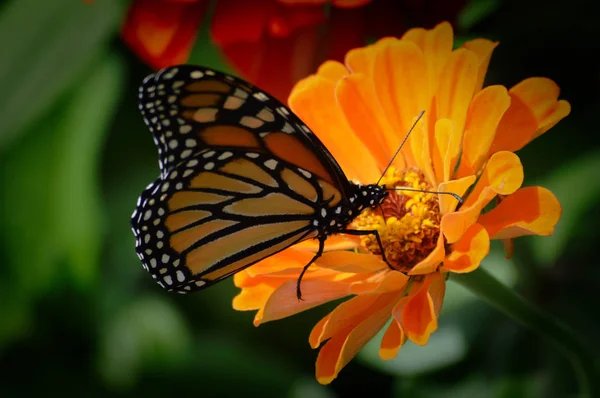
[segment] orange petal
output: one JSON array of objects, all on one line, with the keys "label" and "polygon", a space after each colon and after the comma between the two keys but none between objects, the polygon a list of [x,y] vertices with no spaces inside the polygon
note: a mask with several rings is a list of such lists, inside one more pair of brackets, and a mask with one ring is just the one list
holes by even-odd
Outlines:
[{"label": "orange petal", "polygon": [[[349,250],[356,248],[360,243],[360,237],[350,235],[338,234],[336,235],[329,236],[325,243],[324,251]],[[306,240],[294,245],[293,250],[308,251],[314,253],[318,252],[319,244],[317,239],[310,240]]]},{"label": "orange petal", "polygon": [[437,318],[433,301],[428,291],[433,279],[428,275],[420,285],[416,284],[412,288],[405,306],[402,312],[402,325],[407,336],[410,340],[419,345],[425,345],[427,342],[431,333],[437,329]]},{"label": "orange petal", "polygon": [[431,284],[429,288],[429,294],[433,302],[434,312],[437,318],[441,311],[442,306],[445,294],[446,286],[446,281],[444,273],[440,272],[431,275],[430,277],[432,280]]},{"label": "orange petal", "polygon": [[260,284],[265,284],[273,286],[274,288],[283,282],[282,278],[272,278],[269,276],[260,275],[258,276],[253,276],[248,273],[248,269],[246,269],[240,272],[239,272],[234,275],[234,283],[236,287],[243,288],[252,287],[256,286]]},{"label": "orange petal", "polygon": [[433,168],[433,164],[431,156],[431,144],[433,137],[430,139],[426,125],[425,119],[421,118],[412,131],[410,138],[407,142],[410,144],[411,152],[414,157],[413,164],[424,173],[426,179],[430,185],[435,186],[438,184]]},{"label": "orange petal", "polygon": [[451,246],[451,251],[446,257],[444,261],[443,270],[459,273],[471,272],[477,268],[484,257],[489,253],[490,243],[490,238],[485,228],[479,224],[473,224],[466,232],[460,240],[455,244]]},{"label": "orange petal", "polygon": [[432,150],[432,161],[438,183],[439,182],[449,181],[452,177],[460,154],[462,133],[455,130],[452,121],[449,119],[443,118],[436,121],[434,134],[435,140]]},{"label": "orange petal", "polygon": [[[440,192],[451,192],[456,194],[461,197],[462,197],[470,186],[475,182],[476,178],[474,175],[469,176],[457,180],[453,180],[439,184],[437,190]],[[455,210],[459,202],[451,195],[441,194],[438,195],[440,211],[442,216]]]},{"label": "orange petal", "polygon": [[382,339],[380,348],[379,353],[380,358],[384,360],[388,360],[392,359],[397,356],[397,354],[406,339],[403,331],[401,326],[394,317],[391,322],[386,331]]},{"label": "orange petal", "polygon": [[444,241],[443,234],[440,233],[437,241],[436,246],[426,258],[422,260],[413,267],[407,275],[417,275],[428,274],[434,272],[438,267],[443,260],[445,255]]},{"label": "orange petal", "polygon": [[321,65],[318,69],[317,74],[320,76],[330,80],[335,83],[336,82],[345,76],[350,74],[347,68],[341,63],[336,61],[328,60]]},{"label": "orange petal", "polygon": [[477,77],[477,58],[475,54],[465,49],[458,49],[451,54],[439,80],[439,84],[436,93],[436,118],[447,118],[452,120],[455,129],[461,136],[465,126],[467,111],[470,102],[472,98]]},{"label": "orange petal", "polygon": [[438,152],[435,148],[435,124],[439,116],[436,112],[434,94],[438,88],[441,75],[452,52],[453,38],[452,26],[446,22],[442,22],[429,31],[424,31],[417,29],[409,31],[403,37],[403,41],[411,42],[419,46],[424,56],[426,67],[426,80],[428,84],[421,87],[421,91],[425,100],[423,110],[427,110],[423,130],[424,136],[413,138],[408,142],[414,155],[414,162],[425,174],[430,183],[434,185],[441,181],[433,172],[434,162]]},{"label": "orange petal", "polygon": [[[391,314],[391,310],[399,297],[399,293],[389,293],[382,295],[376,295],[376,300],[368,312],[361,313],[359,318],[356,318],[349,322],[345,323],[345,328],[334,334],[328,342],[320,350],[316,363],[316,377],[319,383],[323,384],[327,384],[337,377],[338,374],[341,370],[371,338],[375,336],[380,329],[385,325]],[[332,320],[333,316],[329,320],[328,325]],[[354,323],[358,319],[360,323]],[[358,296],[354,300],[363,296]]]},{"label": "orange petal", "polygon": [[469,206],[464,205],[456,212],[444,214],[440,224],[440,229],[446,238],[447,242],[451,244],[457,242],[464,234],[477,220],[483,208],[496,196],[496,192],[491,187],[487,186],[483,190],[478,196],[476,201]]},{"label": "orange petal", "polygon": [[271,286],[264,284],[260,284],[255,286],[243,288],[241,292],[233,298],[233,309],[240,311],[257,310],[263,307],[275,289]]},{"label": "orange petal", "polygon": [[523,178],[523,170],[518,156],[510,152],[503,151],[496,153],[489,159],[481,176],[475,187],[466,199],[460,209],[456,212],[443,215],[440,227],[446,238],[448,243],[452,244],[458,241],[470,226],[476,222],[483,208],[498,194],[504,195],[512,193],[522,184]]},{"label": "orange petal", "polygon": [[252,279],[247,273],[247,269],[237,273],[233,275],[234,285],[237,287],[243,287]]},{"label": "orange petal", "polygon": [[321,338],[324,334],[325,327],[326,327],[333,313],[329,313],[329,314],[322,318],[313,328],[309,336],[309,342],[310,346],[314,349],[318,348],[321,342],[325,340]]},{"label": "orange petal", "polygon": [[559,88],[551,79],[538,77],[524,80],[509,90],[511,98],[511,104],[501,121],[498,127],[497,133],[491,149],[491,153],[502,150],[516,151],[520,149],[533,139],[545,132],[570,113],[570,104],[566,101],[558,100]]},{"label": "orange petal", "polygon": [[[383,170],[390,160],[401,138],[392,127],[378,102],[371,78],[365,74],[359,73],[347,76],[339,81],[336,87],[336,98],[349,124],[355,133],[376,159],[380,169]],[[399,168],[404,168],[404,165],[398,165]]]},{"label": "orange petal", "polygon": [[[236,285],[242,287],[249,286],[253,286],[259,283],[283,283],[282,279],[297,279],[302,269],[311,261],[315,254],[311,252],[301,251],[294,248],[289,248],[281,252],[266,258],[255,264],[243,271],[249,280],[244,279],[243,285]],[[346,279],[347,274],[330,270],[319,267],[315,264],[309,267],[304,276],[304,279],[318,279],[337,280]],[[275,282],[269,282],[272,278]],[[243,274],[239,272],[237,275]]]},{"label": "orange petal", "polygon": [[414,43],[418,45],[422,50],[425,45],[425,38],[428,32],[425,28],[412,28],[405,32],[401,38],[401,40],[406,40]]},{"label": "orange petal", "polygon": [[506,151],[502,151],[493,154],[486,164],[484,169],[472,192],[466,200],[463,206],[468,207],[477,200],[482,190],[488,187],[492,188],[497,194],[504,195],[509,195],[516,191],[522,184],[524,177],[523,168],[519,158],[516,154]]},{"label": "orange petal", "polygon": [[261,319],[255,320],[255,324],[259,324],[274,320],[281,319],[315,307],[324,303],[344,297],[349,295],[349,286],[347,283],[322,280],[303,280],[301,284],[302,296],[302,300],[298,300],[296,291],[297,285],[297,280],[289,280],[285,282],[272,293],[264,306],[264,310]]},{"label": "orange petal", "polygon": [[546,236],[552,234],[562,212],[560,204],[552,192],[542,187],[526,187],[519,190],[507,197],[496,207],[480,217],[479,222],[487,231],[492,239],[502,239],[513,238],[526,235],[541,235]]},{"label": "orange petal", "polygon": [[400,272],[388,270],[387,272],[382,272],[370,278],[360,281],[352,283],[350,288],[350,292],[357,295],[362,294],[380,294],[397,291],[404,290],[409,279],[407,276]]},{"label": "orange petal", "polygon": [[462,47],[474,52],[478,58],[478,67],[477,78],[475,86],[475,94],[482,89],[487,70],[493,51],[498,44],[498,42],[494,42],[484,39],[479,38],[466,42]]},{"label": "orange petal", "polygon": [[251,266],[246,271],[252,278],[261,275],[267,275],[279,272],[290,268],[293,273],[298,274],[299,270],[305,266],[314,257],[314,253],[300,251],[293,248],[290,248],[266,258]]},{"label": "orange petal", "polygon": [[326,268],[341,272],[359,273],[370,273],[388,269],[386,263],[382,261],[380,256],[371,254],[361,253],[357,253],[346,251],[340,251],[338,252],[332,252],[324,253],[316,262],[319,267]]},{"label": "orange petal", "polygon": [[506,89],[502,86],[489,86],[475,95],[469,107],[467,114],[467,121],[464,134],[461,159],[457,176],[461,177],[469,175],[477,175],[487,158],[488,153],[494,139],[497,127],[502,117],[510,105],[511,100]]},{"label": "orange petal", "polygon": [[[413,43],[399,40],[383,39],[378,42],[374,51],[375,55],[372,74],[374,87],[378,99],[378,103],[396,134],[392,136],[386,136],[387,143],[394,150],[398,147],[419,113],[429,107],[430,97],[427,93],[427,80],[425,60],[421,50]],[[406,152],[411,148],[410,141],[422,133],[421,129],[416,128],[411,134],[403,150],[409,162],[420,155],[421,147],[418,148],[419,152],[415,154]],[[421,123],[424,123],[426,119],[422,119]]]},{"label": "orange petal", "polygon": [[418,45],[424,53],[427,65],[428,89],[427,96],[431,99],[431,94],[437,89],[439,82],[440,76],[452,52],[453,40],[453,30],[451,24],[447,22],[441,22],[432,29],[427,31],[419,28],[410,30],[403,35],[402,40],[410,41]]},{"label": "orange petal", "polygon": [[397,295],[398,291],[384,295],[362,295],[356,296],[340,304],[331,312],[327,321],[320,330],[320,333],[311,333],[310,341],[311,347],[316,347],[325,341],[331,338],[335,335],[343,332],[347,328],[356,326],[365,319],[368,315],[381,306],[381,296]]},{"label": "orange petal", "polygon": [[289,98],[289,104],[292,110],[313,130],[339,163],[346,174],[351,179],[357,179],[364,182],[376,181],[379,177],[380,171],[374,158],[360,141],[348,124],[335,98],[335,84],[331,81],[319,76],[311,76],[302,83],[303,90],[294,90]]},{"label": "orange petal", "polygon": [[353,73],[363,73],[368,75],[372,75],[372,70],[374,57],[375,45],[370,45],[368,46],[353,49],[348,52],[345,57],[345,64],[349,70]]}]

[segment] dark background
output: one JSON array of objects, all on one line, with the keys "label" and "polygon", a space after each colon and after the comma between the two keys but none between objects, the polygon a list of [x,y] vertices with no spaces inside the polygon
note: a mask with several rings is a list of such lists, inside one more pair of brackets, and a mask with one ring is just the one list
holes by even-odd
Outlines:
[{"label": "dark background", "polygon": [[[366,347],[329,387],[320,386],[313,377],[316,354],[307,342],[310,329],[331,307],[318,308],[288,319],[252,327],[253,314],[233,311],[230,303],[237,290],[230,281],[189,297],[166,294],[140,267],[128,221],[138,194],[157,174],[155,148],[136,108],[137,85],[150,70],[121,42],[118,32],[128,1],[96,0],[93,8],[75,0],[14,0],[0,2],[0,341],[0,396],[179,396],[344,397],[349,396],[554,397],[574,396],[577,387],[570,365],[554,346],[487,306],[463,288],[450,282],[438,330],[424,348],[407,343],[395,360],[384,362],[377,357],[377,342]],[[596,356],[600,351],[600,319],[598,315],[600,270],[597,253],[599,237],[600,155],[598,124],[600,71],[597,59],[600,31],[593,2],[472,0],[459,19],[455,34],[459,41],[480,36],[500,41],[491,61],[486,83],[511,86],[530,76],[548,76],[561,87],[561,98],[571,102],[572,114],[518,153],[525,167],[525,185],[543,185],[554,192],[563,205],[563,216],[553,237],[523,237],[516,242],[515,257],[506,261],[498,244],[482,266],[538,306],[572,327]],[[225,65],[213,49],[202,63],[219,68]]]}]

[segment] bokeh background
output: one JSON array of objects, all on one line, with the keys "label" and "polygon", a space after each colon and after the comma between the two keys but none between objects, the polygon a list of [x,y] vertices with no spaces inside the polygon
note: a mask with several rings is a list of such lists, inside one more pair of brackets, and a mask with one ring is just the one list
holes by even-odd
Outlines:
[{"label": "bokeh background", "polygon": [[[573,397],[577,387],[570,365],[555,347],[483,303],[467,291],[450,281],[438,330],[424,348],[407,343],[395,360],[384,362],[377,357],[377,343],[367,346],[327,388],[314,380],[314,352],[307,342],[310,329],[331,307],[318,308],[285,320],[252,327],[253,314],[233,311],[230,303],[237,290],[230,280],[190,297],[167,294],[140,267],[128,221],[139,193],[157,174],[156,150],[136,108],[137,87],[153,65],[120,35],[133,2],[126,0],[11,0],[0,2],[0,397],[56,396],[123,397],[193,396],[202,397],[347,397],[367,394],[377,397]],[[294,10],[275,1],[197,0],[205,3],[198,14],[186,13],[185,17],[202,21],[195,44],[192,40],[190,62],[241,74],[283,96],[294,80],[314,70],[324,56],[340,57],[348,43],[368,43],[385,34],[401,35],[409,26],[431,27],[445,18],[453,21],[457,42],[480,36],[500,41],[491,61],[486,83],[510,86],[529,76],[546,76],[557,82],[573,109],[571,115],[519,153],[526,172],[525,185],[542,185],[551,189],[563,204],[563,215],[553,237],[518,238],[514,258],[505,260],[501,246],[495,246],[483,266],[503,282],[574,329],[596,357],[600,350],[598,224],[600,217],[600,136],[597,125],[600,79],[596,60],[600,30],[591,2],[527,0],[403,1],[374,0],[369,11],[341,10],[330,4],[319,6],[324,17],[296,30]],[[274,12],[267,28],[257,22],[262,9]],[[172,0],[144,0],[153,3],[179,3]],[[164,12],[166,24],[174,15]]]}]

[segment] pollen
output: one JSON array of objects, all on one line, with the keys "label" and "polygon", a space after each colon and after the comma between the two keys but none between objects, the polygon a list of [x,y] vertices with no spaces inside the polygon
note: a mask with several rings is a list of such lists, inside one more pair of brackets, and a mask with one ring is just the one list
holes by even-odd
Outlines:
[{"label": "pollen", "polygon": [[[432,190],[421,171],[415,168],[400,170],[391,167],[380,182],[390,188],[395,188],[378,209],[368,209],[355,219],[351,227],[360,230],[378,230],[386,259],[389,265],[400,272],[408,272],[418,263],[429,255],[436,245],[440,230],[440,223],[441,217],[437,195],[418,191],[427,190]],[[381,255],[381,248],[374,234],[361,237],[361,247],[371,253]],[[403,186],[408,189],[402,191]]]}]

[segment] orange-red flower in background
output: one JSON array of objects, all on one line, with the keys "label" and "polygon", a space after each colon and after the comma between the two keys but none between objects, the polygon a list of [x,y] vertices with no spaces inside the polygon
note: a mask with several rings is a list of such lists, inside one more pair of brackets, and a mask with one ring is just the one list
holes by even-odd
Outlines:
[{"label": "orange-red flower in background", "polygon": [[188,58],[195,40],[197,32],[209,2],[205,0],[135,0],[129,10],[121,32],[124,41],[140,58],[156,69],[186,62]]},{"label": "orange-red flower in background", "polygon": [[[323,385],[331,382],[360,349],[391,319],[382,339],[379,353],[382,359],[394,358],[407,338],[423,346],[436,329],[448,273],[464,273],[474,271],[488,253],[491,239],[506,240],[525,235],[550,235],[560,216],[560,204],[551,192],[541,187],[521,187],[524,176],[520,159],[514,152],[553,126],[570,112],[569,102],[558,100],[559,87],[547,78],[528,78],[510,89],[497,85],[483,88],[484,77],[496,43],[483,39],[472,40],[453,51],[453,32],[450,23],[441,23],[432,30],[411,29],[401,39],[385,38],[370,46],[355,49],[346,54],[345,65],[334,61],[324,62],[316,74],[298,82],[289,99],[290,106],[319,137],[337,159],[349,178],[365,183],[375,182],[420,111],[426,111],[404,146],[399,157],[380,183],[391,187],[453,192],[465,198],[461,206],[453,196],[405,190],[392,191],[380,210],[367,210],[352,223],[353,229],[378,229],[390,267],[382,261],[379,246],[371,235],[355,240],[338,236],[328,240],[325,253],[306,273],[302,283],[303,302],[296,299],[296,281],[300,271],[317,250],[314,242],[305,242],[264,260],[235,275],[235,284],[242,289],[232,302],[236,310],[256,310],[255,325],[289,316],[332,300],[349,297],[316,325],[309,337],[310,346],[320,349],[316,364],[316,377]],[[499,201],[494,209],[483,211],[496,197]]]},{"label": "orange-red flower in background", "polygon": [[[398,36],[406,30],[407,22],[429,24],[446,19],[454,19],[466,1],[462,0],[407,1],[387,0],[262,0],[245,1],[235,0],[218,0],[211,24],[212,39],[235,70],[243,77],[280,99],[285,101],[294,83],[314,71],[319,64],[327,59],[342,60],[348,50],[365,44],[367,39],[385,36]],[[130,8],[122,30],[123,39],[139,57],[156,69],[187,61],[199,27],[207,8],[208,0],[135,0]],[[326,11],[325,3],[331,3],[330,9]]]}]

